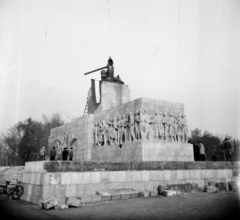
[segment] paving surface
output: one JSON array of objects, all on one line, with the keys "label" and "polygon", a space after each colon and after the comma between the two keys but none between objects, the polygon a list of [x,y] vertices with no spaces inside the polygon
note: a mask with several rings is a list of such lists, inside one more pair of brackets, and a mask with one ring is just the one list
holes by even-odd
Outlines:
[{"label": "paving surface", "polygon": [[163,220],[188,219],[200,220],[201,219],[212,219],[210,220],[219,219],[240,219],[240,195],[237,193],[215,193],[211,194],[205,193],[200,193],[198,194],[186,194],[173,197],[165,197],[161,196],[148,198],[141,198],[117,201],[103,202],[81,206],[80,208],[71,208],[63,210],[44,210],[40,207],[20,200],[6,200],[6,197],[0,195],[0,220],[21,219],[37,220],[46,219],[56,220],[71,219],[117,219],[159,219]]}]

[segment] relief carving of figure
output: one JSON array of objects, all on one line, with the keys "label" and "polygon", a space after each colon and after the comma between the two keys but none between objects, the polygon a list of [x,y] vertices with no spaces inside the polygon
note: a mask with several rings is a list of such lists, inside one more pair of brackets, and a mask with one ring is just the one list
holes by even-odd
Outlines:
[{"label": "relief carving of figure", "polygon": [[137,110],[134,117],[134,122],[135,136],[137,140],[140,139],[139,126],[139,119],[138,121],[139,115],[138,116],[139,112],[138,110]]},{"label": "relief carving of figure", "polygon": [[114,135],[115,131],[114,132],[115,129],[113,127],[113,120],[112,119],[108,121],[108,132],[109,130],[108,143],[109,141],[110,145],[113,145],[115,140],[115,133]]},{"label": "relief carving of figure", "polygon": [[174,142],[175,142],[175,138],[174,123],[174,118],[172,113],[169,113],[168,128],[169,141]]},{"label": "relief carving of figure", "polygon": [[129,133],[130,141],[135,141],[134,126],[134,115],[133,117],[132,112],[129,113],[128,121],[129,129]]},{"label": "relief carving of figure", "polygon": [[128,123],[127,125],[127,120],[124,114],[122,116],[121,124],[122,128],[121,126],[122,130],[121,135],[121,143],[124,143],[122,142],[126,143],[127,141],[127,127]]},{"label": "relief carving of figure", "polygon": [[141,140],[144,139],[144,116],[143,111],[141,108],[139,111],[139,116],[138,114],[139,118],[138,116],[139,126],[139,132],[140,136],[139,134]]},{"label": "relief carving of figure", "polygon": [[146,111],[145,112],[145,123],[146,133],[145,131],[146,137],[149,141],[150,140],[152,139],[152,122],[153,124],[152,120],[152,116],[150,115],[148,110]]},{"label": "relief carving of figure", "polygon": [[93,129],[94,137],[94,146],[98,146],[98,123],[96,122],[94,126],[94,131]]},{"label": "relief carving of figure", "polygon": [[177,142],[181,142],[182,140],[182,126],[180,116],[179,114],[176,114],[176,121],[175,119],[176,127],[176,136]]},{"label": "relief carving of figure", "polygon": [[182,123],[182,134],[183,142],[187,142],[188,140],[188,132],[187,121],[186,116],[182,114],[182,121],[181,119]]},{"label": "relief carving of figure", "polygon": [[109,132],[108,125],[105,121],[104,119],[102,123],[103,127],[102,131],[103,139],[103,145],[106,146],[109,140]]},{"label": "relief carving of figure", "polygon": [[104,142],[104,128],[103,123],[99,123],[98,130],[98,147],[102,146]]},{"label": "relief carving of figure", "polygon": [[165,129],[164,131],[163,118],[163,113],[160,111],[158,115],[157,125],[158,133],[158,139],[159,137],[162,142],[164,140],[164,136],[165,132],[164,133]]},{"label": "relief carving of figure", "polygon": [[117,121],[118,132],[117,135],[117,142],[118,144],[122,144],[121,138],[122,136],[122,129],[121,116],[118,116]]},{"label": "relief carving of figure", "polygon": [[168,141],[168,116],[166,112],[164,112],[163,115],[162,122],[164,129],[164,140],[167,141]]},{"label": "relief carving of figure", "polygon": [[156,111],[153,117],[153,139],[158,140],[158,114]]},{"label": "relief carving of figure", "polygon": [[115,116],[112,123],[112,125],[114,133],[114,137],[115,143],[116,145],[118,142],[118,126],[117,119]]}]

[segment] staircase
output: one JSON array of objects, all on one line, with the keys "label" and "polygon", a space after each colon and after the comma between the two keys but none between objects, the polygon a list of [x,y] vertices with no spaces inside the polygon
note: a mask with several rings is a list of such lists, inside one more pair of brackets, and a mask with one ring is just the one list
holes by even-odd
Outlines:
[{"label": "staircase", "polygon": [[84,111],[83,116],[88,114],[88,97],[87,100]]}]

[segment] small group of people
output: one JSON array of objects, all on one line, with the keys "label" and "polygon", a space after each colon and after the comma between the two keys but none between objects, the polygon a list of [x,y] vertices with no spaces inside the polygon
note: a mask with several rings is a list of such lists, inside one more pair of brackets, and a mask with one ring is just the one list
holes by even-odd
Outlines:
[{"label": "small group of people", "polygon": [[[73,150],[72,146],[68,152],[68,149],[65,147],[62,152],[62,160],[65,161],[67,160],[72,161],[73,159]],[[56,147],[53,147],[50,152],[50,161],[54,161],[56,160],[57,152],[55,148]],[[45,161],[46,159],[46,151],[45,147],[42,147],[40,151],[40,159],[41,161]]]},{"label": "small group of people", "polygon": [[71,147],[69,152],[68,149],[65,147],[62,152],[62,159],[63,161],[67,161],[69,158],[69,161],[72,161],[73,159],[73,148]]},{"label": "small group of people", "polygon": [[[197,161],[206,161],[207,159],[205,152],[205,148],[202,142],[201,141],[193,143],[194,156],[194,160]],[[232,152],[232,146],[228,139],[229,138],[225,138],[222,143],[222,149],[224,153],[224,160],[227,161],[232,161],[231,150]],[[219,158],[219,153],[215,152],[212,156],[212,161],[217,161]]]},{"label": "small group of people", "polygon": [[194,155],[194,160],[197,161],[206,161],[207,159],[205,152],[205,147],[201,141],[193,143]]}]

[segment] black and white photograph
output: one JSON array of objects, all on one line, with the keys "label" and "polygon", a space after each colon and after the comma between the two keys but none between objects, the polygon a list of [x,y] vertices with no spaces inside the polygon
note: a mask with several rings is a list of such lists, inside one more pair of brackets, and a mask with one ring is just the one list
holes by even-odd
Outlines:
[{"label": "black and white photograph", "polygon": [[190,219],[200,220],[211,219],[240,219],[240,0],[59,0],[0,0],[0,212],[1,219],[41,219],[45,220],[104,219],[159,219],[163,220]]}]

